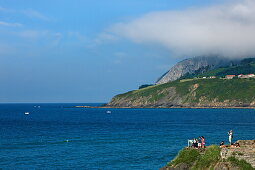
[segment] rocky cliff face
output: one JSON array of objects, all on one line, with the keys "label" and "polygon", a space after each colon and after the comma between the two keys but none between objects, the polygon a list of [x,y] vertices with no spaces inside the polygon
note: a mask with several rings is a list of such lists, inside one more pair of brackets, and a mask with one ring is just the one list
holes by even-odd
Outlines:
[{"label": "rocky cliff face", "polygon": [[239,143],[241,147],[237,148],[222,148],[220,154],[222,159],[228,159],[228,158],[233,156],[240,160],[244,160],[247,161],[255,170],[255,140],[238,140],[237,142]]},{"label": "rocky cliff face", "polygon": [[233,63],[239,62],[237,61],[233,61],[229,59],[215,56],[211,56],[209,57],[197,57],[186,59],[178,63],[169,70],[169,71],[159,78],[156,84],[161,84],[176,80],[183,76],[187,73],[191,73],[191,74],[200,69],[201,69],[202,72],[204,67],[207,70],[203,70],[206,71],[210,70],[223,66],[231,65]]}]

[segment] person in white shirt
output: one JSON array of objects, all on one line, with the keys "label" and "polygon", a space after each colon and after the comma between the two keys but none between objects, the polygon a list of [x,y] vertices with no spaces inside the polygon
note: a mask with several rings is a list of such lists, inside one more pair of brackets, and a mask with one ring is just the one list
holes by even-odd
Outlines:
[{"label": "person in white shirt", "polygon": [[229,132],[228,131],[230,145],[232,145],[232,143],[233,133],[231,129]]}]

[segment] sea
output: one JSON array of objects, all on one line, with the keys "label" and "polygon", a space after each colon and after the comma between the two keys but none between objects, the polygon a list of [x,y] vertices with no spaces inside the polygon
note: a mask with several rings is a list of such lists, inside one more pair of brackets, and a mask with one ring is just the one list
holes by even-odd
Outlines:
[{"label": "sea", "polygon": [[188,139],[197,138],[204,135],[207,146],[213,144],[218,145],[222,140],[227,144],[229,130],[233,129],[233,140],[246,139],[255,139],[255,109],[124,109],[102,108],[76,108],[73,106],[82,105],[99,106],[100,104],[77,103],[65,104],[58,103],[52,104],[0,104],[0,169],[67,169],[112,170],[116,169],[139,170],[156,170],[166,165],[169,161],[175,157],[179,150],[187,146]]}]

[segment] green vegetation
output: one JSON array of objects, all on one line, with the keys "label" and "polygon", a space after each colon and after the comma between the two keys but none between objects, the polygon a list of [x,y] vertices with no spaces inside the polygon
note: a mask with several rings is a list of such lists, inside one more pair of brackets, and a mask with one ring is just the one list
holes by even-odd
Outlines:
[{"label": "green vegetation", "polygon": [[[167,167],[177,167],[182,164],[186,164],[189,168],[189,169],[196,170],[201,170],[218,168],[222,168],[223,167],[218,165],[224,165],[228,167],[230,164],[232,168],[233,167],[238,168],[242,170],[255,170],[251,165],[244,160],[239,160],[233,156],[228,158],[227,160],[221,158],[220,153],[221,149],[217,146],[216,145],[212,145],[208,147],[207,147],[205,151],[198,149],[184,149],[179,152],[176,158],[167,164]],[[236,154],[238,155],[238,151]],[[220,164],[223,163],[224,161],[224,164]]]},{"label": "green vegetation", "polygon": [[[230,101],[241,102],[243,106],[250,103],[255,100],[255,94],[254,96],[255,88],[255,79],[234,79],[230,80],[220,79],[193,79],[195,80],[183,81],[176,81],[164,84],[151,86],[137,90],[131,91],[127,93],[121,94],[114,97],[114,100],[124,99],[128,101],[134,101],[142,99],[147,102],[152,103],[157,103],[158,101],[169,100],[165,98],[170,95],[175,95],[174,97],[178,97],[181,98],[183,103],[194,104],[200,102],[204,102],[200,100],[202,99],[208,102],[215,100],[219,102],[223,102],[227,100]],[[168,88],[173,87],[176,93],[175,94]]]},{"label": "green vegetation", "polygon": [[153,84],[145,84],[140,86],[139,85],[139,89],[145,88],[151,86],[153,86]]},{"label": "green vegetation", "polygon": [[204,155],[201,155],[195,164],[193,168],[194,169],[205,169],[211,167],[209,166],[214,166],[220,159],[220,148],[218,146],[214,145],[209,147],[208,147],[205,152]]},{"label": "green vegetation", "polygon": [[255,80],[253,79],[239,79],[227,80],[216,79],[212,80],[201,80],[199,83],[199,87],[196,92],[196,95],[197,99],[205,95],[208,100],[218,99],[218,101],[222,102],[225,100],[235,100],[245,102],[249,102],[253,101],[255,97],[253,93],[251,93],[255,91]]},{"label": "green vegetation", "polygon": [[[181,78],[186,78],[167,83],[159,85],[143,85],[139,87],[139,89],[115,96],[109,105],[116,106],[124,106],[147,107],[145,106],[154,107],[184,106],[219,106],[226,107],[239,106],[243,107],[248,106],[254,106],[255,98],[255,78],[245,79],[240,79],[236,77],[230,80],[222,79],[218,78],[223,76],[228,75],[248,74],[255,73],[255,58],[249,58],[242,60],[239,64],[226,67],[219,68],[212,70],[210,70],[209,66],[203,67],[198,70],[193,74],[188,74]],[[210,76],[214,76],[219,77],[214,79],[192,78],[195,77],[207,77]]]},{"label": "green vegetation", "polygon": [[179,79],[188,79],[196,77],[198,75],[200,75],[209,71],[210,70],[210,66],[205,66],[207,67],[202,67],[197,70],[193,73],[191,74],[192,73],[187,73],[183,76]]},{"label": "green vegetation", "polygon": [[238,155],[241,156],[243,155],[243,153],[235,151],[231,154],[234,156]]},{"label": "green vegetation", "polygon": [[227,160],[236,166],[237,166],[242,170],[255,170],[255,168],[252,167],[251,164],[247,163],[245,160],[239,160],[234,157],[229,157]]},{"label": "green vegetation", "polygon": [[156,101],[164,97],[167,94],[163,90],[169,87],[173,86],[174,83],[165,83],[167,84],[157,85],[151,86],[137,90],[132,91],[122,94],[116,96],[115,98],[124,98],[133,100],[137,99],[141,97],[147,97],[151,96],[149,100],[152,101]]},{"label": "green vegetation", "polygon": [[201,68],[194,73],[192,74],[188,73],[181,77],[180,79],[188,79],[196,77],[206,77],[211,76],[224,77],[227,75],[231,75],[248,74],[255,73],[255,58],[248,58],[241,61],[240,64],[236,65],[229,66],[217,68],[212,70],[211,71],[209,67],[205,67]]},{"label": "green vegetation", "polygon": [[231,75],[248,74],[255,73],[255,64],[251,63],[248,64],[235,66],[215,69],[210,71],[203,74],[197,75],[198,77],[209,76],[225,77],[227,75]]},{"label": "green vegetation", "polygon": [[185,149],[181,150],[175,159],[168,164],[168,166],[175,166],[181,163],[185,163],[186,164],[190,167],[195,170],[198,169],[205,169],[215,165],[220,159],[220,148],[217,146],[214,145],[207,148],[204,154],[200,154],[197,149]]},{"label": "green vegetation", "polygon": [[199,150],[194,149],[186,150],[188,149],[184,149],[180,151],[177,156],[173,161],[168,164],[168,166],[174,165],[172,166],[174,166],[180,163],[185,163],[189,165],[190,166],[192,166],[195,161],[200,157],[200,155],[198,151]]}]

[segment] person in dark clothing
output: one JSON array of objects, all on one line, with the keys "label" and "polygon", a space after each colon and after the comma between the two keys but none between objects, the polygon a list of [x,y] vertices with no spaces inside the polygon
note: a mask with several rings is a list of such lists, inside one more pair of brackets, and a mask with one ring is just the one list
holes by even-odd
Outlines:
[{"label": "person in dark clothing", "polygon": [[225,147],[224,142],[223,140],[220,144],[220,148],[221,148]]}]

